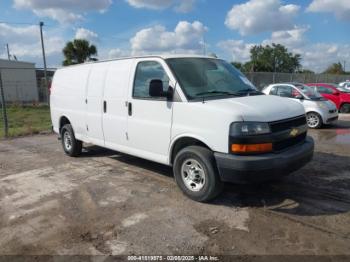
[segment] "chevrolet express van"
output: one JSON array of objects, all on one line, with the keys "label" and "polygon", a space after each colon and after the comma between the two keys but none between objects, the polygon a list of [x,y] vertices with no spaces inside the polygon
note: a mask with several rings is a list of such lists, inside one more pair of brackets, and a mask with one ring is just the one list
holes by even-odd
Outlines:
[{"label": "chevrolet express van", "polygon": [[224,182],[244,183],[276,179],[299,169],[313,158],[314,142],[307,134],[307,126],[304,108],[300,103],[274,96],[267,96],[257,90],[242,73],[223,60],[205,57],[175,55],[126,58],[71,66],[56,70],[51,89],[51,114],[54,131],[59,134],[65,153],[73,157],[81,154],[83,142],[89,143],[146,159],[173,167],[174,177],[181,190],[191,199],[204,202],[212,199],[220,193]]}]

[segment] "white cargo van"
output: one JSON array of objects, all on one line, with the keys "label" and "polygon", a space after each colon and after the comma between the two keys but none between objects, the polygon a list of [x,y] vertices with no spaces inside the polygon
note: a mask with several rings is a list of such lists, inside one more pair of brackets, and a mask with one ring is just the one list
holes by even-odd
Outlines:
[{"label": "white cargo van", "polygon": [[86,142],[167,165],[173,166],[174,176],[178,185],[185,194],[196,201],[208,201],[220,193],[223,182],[234,182],[241,183],[279,178],[300,168],[312,159],[314,146],[313,140],[307,136],[307,128],[304,108],[300,103],[273,96],[267,96],[257,90],[248,79],[231,65],[223,60],[206,57],[186,56],[151,56],[129,58],[76,65],[57,70],[53,80],[51,92],[51,114],[54,130],[61,138],[64,151],[71,156],[78,156],[82,150],[82,143]]}]

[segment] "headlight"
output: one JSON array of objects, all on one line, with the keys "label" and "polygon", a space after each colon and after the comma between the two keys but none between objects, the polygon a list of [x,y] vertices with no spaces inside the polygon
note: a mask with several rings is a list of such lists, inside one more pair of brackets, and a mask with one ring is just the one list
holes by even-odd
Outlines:
[{"label": "headlight", "polygon": [[328,110],[328,107],[326,103],[322,102],[318,102],[317,104],[320,108]]},{"label": "headlight", "polygon": [[270,133],[270,128],[268,124],[269,123],[255,122],[239,122],[235,123],[232,123],[230,129],[230,135],[233,136],[242,136],[257,135]]}]

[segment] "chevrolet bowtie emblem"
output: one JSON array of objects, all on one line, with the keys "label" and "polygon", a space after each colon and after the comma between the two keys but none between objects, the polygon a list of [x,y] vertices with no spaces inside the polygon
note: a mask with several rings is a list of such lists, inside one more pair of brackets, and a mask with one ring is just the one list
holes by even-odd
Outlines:
[{"label": "chevrolet bowtie emblem", "polygon": [[293,128],[290,133],[290,136],[294,137],[298,135],[299,131],[298,129],[294,128]]}]

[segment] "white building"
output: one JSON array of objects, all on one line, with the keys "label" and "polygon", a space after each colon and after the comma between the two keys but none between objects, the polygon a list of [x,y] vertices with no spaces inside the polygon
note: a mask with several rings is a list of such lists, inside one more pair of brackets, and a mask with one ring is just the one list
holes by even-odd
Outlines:
[{"label": "white building", "polygon": [[38,102],[38,91],[36,78],[35,65],[34,63],[1,59],[0,60],[0,71],[5,97],[5,102]]}]

